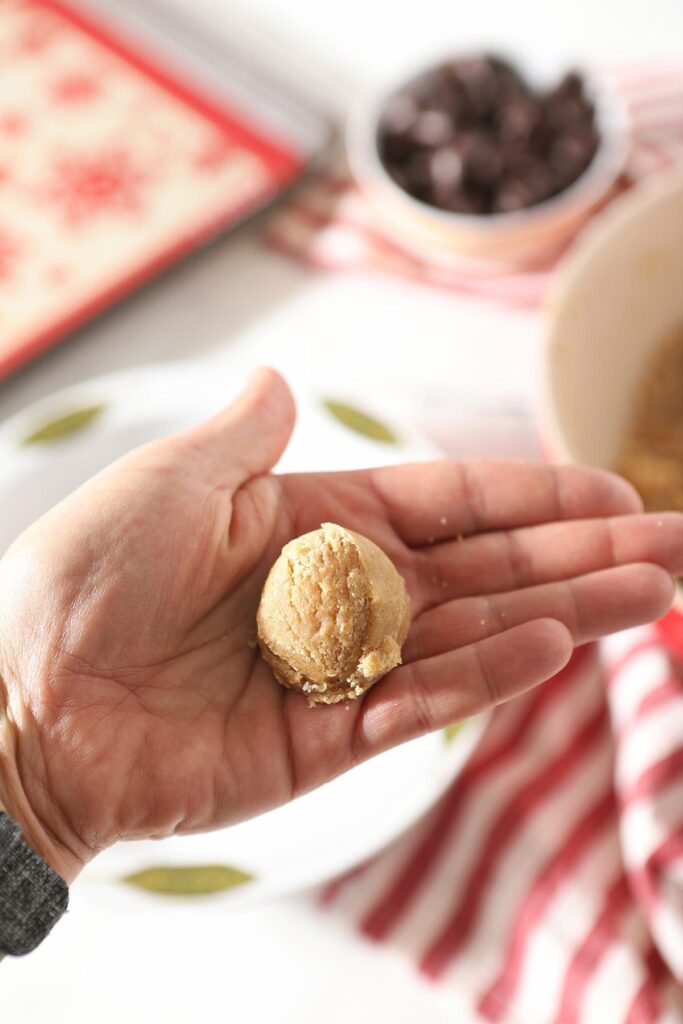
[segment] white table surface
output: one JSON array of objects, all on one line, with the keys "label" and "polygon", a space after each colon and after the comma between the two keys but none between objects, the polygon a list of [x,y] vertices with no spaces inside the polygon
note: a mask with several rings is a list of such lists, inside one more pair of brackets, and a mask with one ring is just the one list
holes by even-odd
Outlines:
[{"label": "white table surface", "polygon": [[[149,362],[223,355],[242,365],[268,360],[283,369],[308,361],[313,375],[365,390],[373,380],[423,411],[444,405],[450,391],[503,396],[505,405],[530,405],[536,392],[542,327],[538,314],[511,312],[458,297],[385,280],[315,274],[262,247],[258,225],[200,255],[0,387],[0,420],[59,387],[96,375]],[[134,917],[113,907],[105,919],[76,883],[70,913],[48,942],[28,959],[2,964],[3,1018],[28,1024],[97,1022],[294,1021],[300,1024],[354,1020],[354,1024],[467,1021],[455,998],[431,988],[391,954],[362,941],[302,896],[228,914],[219,901],[151,905]],[[470,5],[421,0],[420,6],[380,0],[352,0],[332,5],[313,0],[251,0],[248,12],[228,0],[192,0],[196,15],[215,20],[216,29],[230,33],[236,25],[257,36],[264,21],[277,25],[266,44],[297,55],[292,64],[308,67],[308,82],[331,107],[340,111],[359,88],[447,47],[478,43],[525,50],[535,45],[567,57],[609,61],[672,55],[683,25],[681,0],[601,0],[600,5],[582,0],[480,0]],[[491,439],[479,437],[466,443],[472,450],[488,448]],[[190,0],[157,0],[182,6]]]}]

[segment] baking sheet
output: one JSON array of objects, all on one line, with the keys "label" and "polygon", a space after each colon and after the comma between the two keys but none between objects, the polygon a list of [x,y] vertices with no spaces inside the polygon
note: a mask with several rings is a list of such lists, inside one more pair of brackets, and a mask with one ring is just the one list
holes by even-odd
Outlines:
[{"label": "baking sheet", "polygon": [[323,117],[294,98],[251,75],[231,56],[220,62],[179,27],[146,21],[142,8],[121,4],[118,22],[105,2],[98,6],[54,0],[4,0],[0,12],[0,377],[4,377],[155,274],[263,206],[289,186],[324,145],[330,131]]}]

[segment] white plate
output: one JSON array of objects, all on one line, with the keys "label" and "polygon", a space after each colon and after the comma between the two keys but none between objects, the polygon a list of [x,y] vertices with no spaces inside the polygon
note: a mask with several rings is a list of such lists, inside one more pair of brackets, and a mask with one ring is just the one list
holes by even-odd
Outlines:
[{"label": "white plate", "polygon": [[[229,891],[225,899],[241,904],[266,895],[280,894],[318,884],[368,858],[415,821],[440,797],[468,757],[483,731],[485,717],[466,723],[453,741],[446,743],[443,732],[426,736],[384,754],[286,806],[215,834],[118,845],[98,858],[82,875],[107,899],[141,899],[136,891],[111,886],[120,876],[151,865],[226,863],[250,872],[255,881]],[[208,362],[147,367],[93,380],[59,392],[36,403],[0,426],[0,553],[32,521],[95,472],[134,446],[179,429],[224,406],[240,389],[245,381],[222,365]],[[309,384],[294,385],[299,417],[292,440],[278,468],[293,470],[353,468],[433,457],[432,449],[373,398],[370,406],[355,396],[351,399],[394,429],[401,442],[389,446],[354,433],[331,416]],[[102,404],[102,412],[86,426],[63,439],[25,445],[24,439],[45,423],[75,409]]]}]

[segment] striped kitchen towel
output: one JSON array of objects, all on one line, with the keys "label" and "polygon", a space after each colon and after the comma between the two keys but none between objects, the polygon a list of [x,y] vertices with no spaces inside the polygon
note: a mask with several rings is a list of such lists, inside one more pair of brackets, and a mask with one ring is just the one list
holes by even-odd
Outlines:
[{"label": "striped kitchen towel", "polygon": [[[554,264],[563,253],[559,251],[547,257],[542,265],[523,270],[466,263],[454,267],[451,257],[448,264],[439,263],[438,257],[428,260],[398,246],[383,230],[381,222],[353,182],[344,166],[336,166],[321,173],[296,193],[293,201],[273,217],[268,228],[268,241],[282,251],[312,266],[332,270],[368,271],[396,276],[425,285],[497,301],[513,306],[534,306],[544,298]],[[659,61],[604,71],[623,97],[630,113],[632,130],[632,147],[619,189],[624,189],[648,176],[683,162],[683,64]]]},{"label": "striped kitchen towel", "polygon": [[614,636],[600,648],[592,645],[579,649],[567,667],[546,685],[496,710],[471,760],[439,804],[416,826],[368,864],[329,885],[319,898],[367,937],[395,948],[438,984],[440,996],[453,1004],[455,1020],[536,1024],[671,1024],[683,1022],[683,677],[654,626]]}]

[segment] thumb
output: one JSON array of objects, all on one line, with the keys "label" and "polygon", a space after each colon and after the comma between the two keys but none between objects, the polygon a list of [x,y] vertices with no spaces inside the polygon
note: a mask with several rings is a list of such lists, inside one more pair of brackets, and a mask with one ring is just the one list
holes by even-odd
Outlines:
[{"label": "thumb", "polygon": [[268,472],[276,463],[285,449],[293,429],[295,418],[294,400],[288,386],[280,374],[270,368],[261,368],[255,372],[244,390],[232,404],[214,416],[190,430],[185,437],[200,449],[207,462],[209,475],[218,484],[236,489],[250,478]]}]

